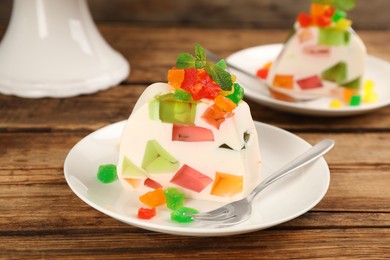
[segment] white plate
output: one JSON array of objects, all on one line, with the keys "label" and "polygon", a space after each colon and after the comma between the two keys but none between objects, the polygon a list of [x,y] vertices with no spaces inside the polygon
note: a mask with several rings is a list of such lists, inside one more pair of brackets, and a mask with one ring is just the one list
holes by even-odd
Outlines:
[{"label": "white plate", "polygon": [[[313,101],[296,103],[282,101],[275,99],[268,95],[260,92],[256,85],[256,81],[238,72],[234,71],[232,72],[237,75],[238,80],[245,90],[245,95],[249,98],[261,104],[283,111],[300,114],[322,116],[342,116],[359,114],[364,113],[386,106],[390,104],[390,63],[369,55],[367,59],[366,72],[365,78],[375,81],[375,91],[377,92],[379,100],[375,103],[362,105],[353,107],[349,106],[337,109],[328,107],[332,98],[321,98]],[[229,56],[226,61],[255,75],[258,69],[259,69],[268,62],[274,60],[284,46],[281,44],[268,45],[258,46],[241,50]]]},{"label": "white plate", "polygon": [[[67,183],[76,195],[92,207],[120,221],[145,229],[159,232],[182,235],[199,236],[219,236],[243,233],[264,229],[285,222],[303,214],[316,205],[323,197],[328,189],[330,177],[328,166],[323,157],[300,171],[275,183],[259,194],[253,205],[253,214],[249,220],[239,225],[223,228],[216,228],[206,227],[196,223],[182,224],[170,222],[170,212],[164,205],[158,208],[157,216],[149,220],[142,220],[137,218],[137,212],[141,204],[138,200],[139,193],[124,190],[118,181],[108,184],[103,184],[98,181],[96,174],[99,165],[111,163],[116,164],[118,155],[117,150],[119,140],[125,122],[123,121],[105,127],[92,133],[84,138],[73,147],[66,158],[64,165],[64,172]],[[310,147],[308,143],[296,136],[284,130],[265,124],[255,122],[256,128],[258,132],[263,164],[261,173],[265,177]],[[221,205],[220,203],[191,200],[187,200],[185,205],[196,208],[201,211],[206,211]]]}]

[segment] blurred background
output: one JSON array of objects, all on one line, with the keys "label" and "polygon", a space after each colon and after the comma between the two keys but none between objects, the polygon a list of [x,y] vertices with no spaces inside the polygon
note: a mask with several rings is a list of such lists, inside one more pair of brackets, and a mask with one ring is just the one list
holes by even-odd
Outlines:
[{"label": "blurred background", "polygon": [[[303,10],[308,10],[310,0],[239,0],[166,0],[88,0],[90,9],[96,23],[120,23],[140,26],[167,27],[196,27],[203,28],[207,27],[218,28],[253,28],[276,29],[289,29],[299,12]],[[357,4],[356,8],[349,12],[348,16],[353,20],[353,27],[358,30],[383,30],[390,29],[390,0],[357,0]],[[0,26],[3,27],[7,25],[11,13],[12,5],[12,0],[1,0],[0,5]]]}]

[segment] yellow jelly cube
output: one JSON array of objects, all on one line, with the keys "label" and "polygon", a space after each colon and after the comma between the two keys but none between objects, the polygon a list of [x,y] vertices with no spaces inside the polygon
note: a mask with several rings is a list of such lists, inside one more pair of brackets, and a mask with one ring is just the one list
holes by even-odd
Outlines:
[{"label": "yellow jelly cube", "polygon": [[226,112],[230,112],[234,110],[237,106],[232,100],[221,95],[218,95],[214,100],[215,104],[223,111]]},{"label": "yellow jelly cube", "polygon": [[338,30],[346,31],[344,30],[346,30],[351,26],[352,22],[353,21],[344,18],[340,18],[342,19],[339,19],[336,23],[334,28]]},{"label": "yellow jelly cube", "polygon": [[378,101],[378,96],[375,92],[371,91],[366,93],[363,95],[363,102],[368,103],[374,103]]},{"label": "yellow jelly cube", "polygon": [[235,175],[217,172],[216,176],[211,192],[212,195],[221,196],[223,197],[232,196],[243,191],[243,178],[244,177]]},{"label": "yellow jelly cube", "polygon": [[367,91],[372,91],[375,85],[374,81],[370,80],[366,80],[364,84],[364,91],[369,92]]},{"label": "yellow jelly cube", "polygon": [[342,108],[343,106],[342,102],[340,100],[334,99],[336,100],[332,100],[330,104],[330,108]]}]

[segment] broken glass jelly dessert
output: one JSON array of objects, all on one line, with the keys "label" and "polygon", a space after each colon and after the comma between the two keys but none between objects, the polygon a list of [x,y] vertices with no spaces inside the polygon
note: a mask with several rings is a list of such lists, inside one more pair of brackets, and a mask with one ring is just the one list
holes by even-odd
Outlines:
[{"label": "broken glass jelly dessert", "polygon": [[266,79],[267,85],[273,87],[271,94],[274,98],[289,101],[282,95],[306,93],[321,97],[332,96],[339,99],[346,105],[356,106],[360,103],[355,96],[351,102],[352,94],[348,100],[333,93],[342,93],[344,89],[354,89],[361,93],[365,69],[365,62],[367,54],[366,47],[360,38],[351,28],[352,21],[347,19],[346,12],[352,9],[355,4],[355,0],[336,1],[332,0],[312,0],[309,13],[302,12],[298,14],[292,33],[284,44],[283,49],[268,70],[264,68],[260,68],[257,74],[261,78]]},{"label": "broken glass jelly dessert", "polygon": [[[168,192],[171,188],[179,188],[184,197],[211,201],[230,202],[246,196],[260,181],[260,154],[257,134],[248,105],[243,100],[243,88],[236,82],[236,78],[225,70],[227,66],[223,60],[215,64],[207,61],[205,52],[199,44],[195,46],[195,55],[184,53],[179,54],[175,66],[168,71],[168,83],[156,83],[149,86],[140,97],[123,131],[119,146],[118,177],[123,187],[143,194],[161,188]],[[165,193],[168,206],[170,200]]]},{"label": "broken glass jelly dessert", "polygon": [[112,164],[106,164],[104,165],[100,165],[98,169],[97,176],[98,180],[102,182],[103,183],[110,183],[116,180],[117,178],[117,172],[116,165]]}]

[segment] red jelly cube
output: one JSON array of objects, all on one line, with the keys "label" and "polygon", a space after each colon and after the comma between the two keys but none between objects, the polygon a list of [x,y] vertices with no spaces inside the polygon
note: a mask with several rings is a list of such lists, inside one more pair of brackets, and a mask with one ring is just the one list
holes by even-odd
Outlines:
[{"label": "red jelly cube", "polygon": [[209,129],[201,127],[195,126],[173,125],[172,132],[172,140],[174,141],[195,142],[210,141],[214,141],[214,137],[213,132]]},{"label": "red jelly cube", "polygon": [[150,219],[156,215],[156,209],[154,208],[148,209],[150,208],[141,208],[143,207],[139,208],[138,213],[138,218],[143,219]]},{"label": "red jelly cube", "polygon": [[317,16],[316,22],[319,27],[325,27],[331,24],[332,22],[332,21],[331,17],[323,15],[318,17]]},{"label": "red jelly cube", "polygon": [[145,178],[144,185],[150,188],[155,189],[162,188],[163,186],[159,183],[149,178],[147,178],[146,180]]},{"label": "red jelly cube", "polygon": [[298,80],[297,79],[297,83],[302,90],[318,88],[323,87],[322,82],[319,76],[318,75],[314,75],[314,76],[309,77]]},{"label": "red jelly cube", "polygon": [[265,68],[262,68],[258,70],[256,74],[259,78],[266,79],[268,75],[269,69]]},{"label": "red jelly cube", "polygon": [[197,70],[193,68],[189,68],[184,70],[185,76],[181,86],[181,88],[189,92],[194,100],[198,100],[203,98],[214,99],[218,95],[222,88],[214,82],[210,76],[206,73],[204,69]]},{"label": "red jelly cube", "polygon": [[207,176],[187,165],[183,165],[175,175],[172,179],[171,182],[182,187],[196,192],[200,192],[213,181],[210,177]]},{"label": "red jelly cube", "polygon": [[306,28],[304,27],[308,27],[312,24],[312,20],[311,16],[305,13],[300,13],[298,16],[297,20],[301,27]]}]

